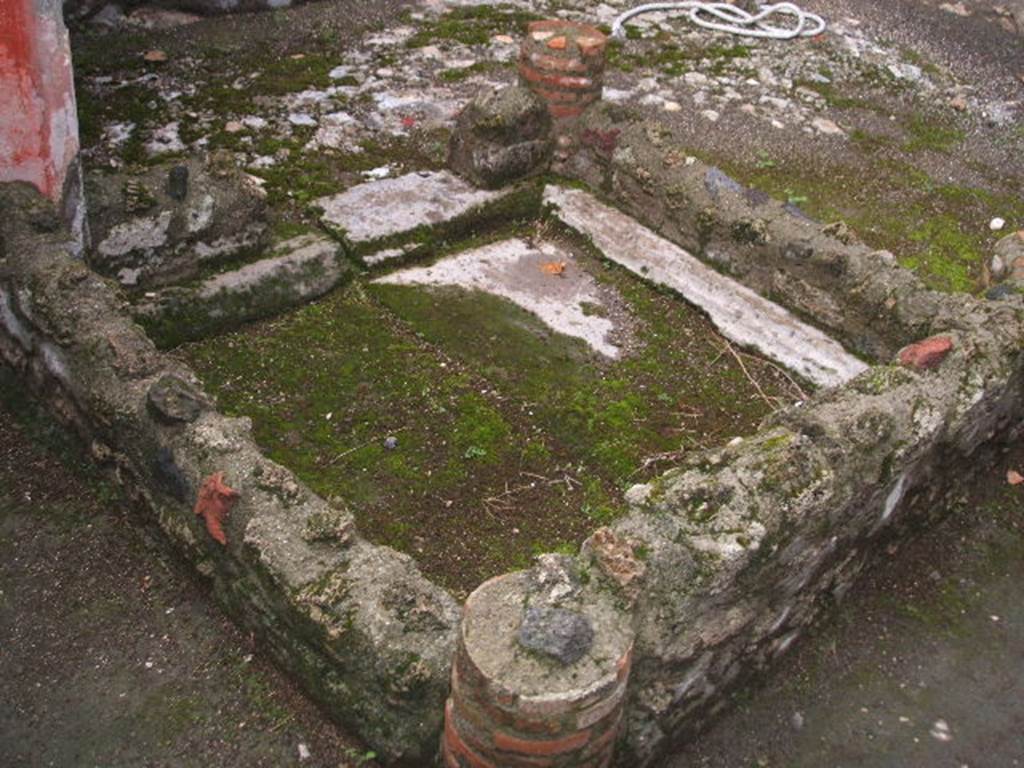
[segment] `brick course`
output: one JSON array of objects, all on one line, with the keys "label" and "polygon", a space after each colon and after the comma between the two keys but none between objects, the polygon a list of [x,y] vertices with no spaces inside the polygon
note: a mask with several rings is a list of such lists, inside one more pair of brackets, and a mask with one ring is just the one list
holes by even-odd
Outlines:
[{"label": "brick course", "polygon": [[[504,768],[584,768],[610,765],[623,721],[623,708],[631,661],[632,641],[615,640],[613,655],[596,664],[592,658],[583,661],[576,677],[576,666],[552,667],[551,688],[539,694],[531,685],[522,683],[529,675],[520,676],[505,663],[488,667],[487,659],[477,660],[492,652],[494,645],[506,643],[512,663],[535,668],[543,662],[521,649],[515,650],[513,636],[523,601],[513,587],[513,607],[497,623],[511,634],[493,639],[465,629],[473,625],[476,611],[493,611],[493,606],[501,602],[494,594],[508,595],[508,583],[525,583],[522,574],[510,574],[485,583],[467,600],[463,627],[454,658],[450,697],[445,708],[445,729],[442,746],[446,768],[481,768],[489,766]],[[501,670],[499,680],[487,674],[486,668]],[[493,627],[494,615],[487,616],[487,624]]]},{"label": "brick course", "polygon": [[607,38],[600,30],[587,25],[561,20],[547,20],[531,23],[522,46],[519,64],[519,74],[522,83],[533,91],[549,105],[549,110],[555,119],[577,118],[586,107],[601,98]]}]

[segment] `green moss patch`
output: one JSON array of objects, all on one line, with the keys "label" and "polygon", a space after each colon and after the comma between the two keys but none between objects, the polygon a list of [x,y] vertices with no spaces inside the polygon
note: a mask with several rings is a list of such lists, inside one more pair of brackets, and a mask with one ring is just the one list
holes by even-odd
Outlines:
[{"label": "green moss patch", "polygon": [[947,291],[974,292],[985,287],[985,261],[998,237],[989,230],[988,223],[996,214],[1010,221],[1024,221],[1024,201],[1016,194],[981,187],[936,182],[925,172],[899,158],[899,149],[888,139],[861,131],[853,136],[855,146],[866,155],[864,162],[871,164],[872,173],[865,173],[862,167],[839,165],[821,166],[763,158],[749,164],[738,164],[731,158],[707,158],[738,179],[777,198],[793,200],[810,215],[825,223],[843,219],[868,245],[893,252],[902,265],[915,271],[930,287]]},{"label": "green moss patch", "polygon": [[[661,293],[615,267],[581,255],[587,269],[620,295],[635,324],[635,348],[619,362],[597,357],[581,341],[554,334],[534,316],[497,297],[461,290],[358,284],[275,320],[181,349],[228,413],[252,417],[256,439],[272,458],[293,469],[320,494],[349,503],[365,536],[412,554],[430,577],[464,594],[488,577],[524,565],[538,552],[571,550],[596,527],[622,513],[621,490],[654,474],[687,449],[751,431],[771,409],[703,317],[670,295]],[[743,356],[745,366],[776,405],[796,396],[785,376],[756,357]]]},{"label": "green moss patch", "polygon": [[496,4],[456,8],[435,21],[417,22],[418,31],[406,42],[409,48],[419,48],[451,41],[467,45],[487,45],[495,35],[502,34],[521,36],[525,33],[527,23],[542,17],[510,5]]}]

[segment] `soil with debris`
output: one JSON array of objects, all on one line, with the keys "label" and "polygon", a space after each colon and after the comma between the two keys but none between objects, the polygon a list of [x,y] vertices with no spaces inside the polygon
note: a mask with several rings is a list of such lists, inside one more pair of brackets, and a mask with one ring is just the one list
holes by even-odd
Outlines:
[{"label": "soil with debris", "polygon": [[134,523],[128,506],[85,460],[81,447],[26,399],[8,373],[0,367],[0,756],[5,767],[140,766],[315,766],[335,768],[373,765],[366,749],[340,732],[226,619],[205,590],[151,540],[150,532]]}]

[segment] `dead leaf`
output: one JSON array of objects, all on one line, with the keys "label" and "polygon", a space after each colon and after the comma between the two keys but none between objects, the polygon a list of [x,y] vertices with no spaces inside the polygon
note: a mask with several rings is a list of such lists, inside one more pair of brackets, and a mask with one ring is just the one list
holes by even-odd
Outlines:
[{"label": "dead leaf", "polygon": [[1024,476],[1015,470],[1011,469],[1007,473],[1007,481],[1010,485],[1015,486],[1019,485],[1024,484]]},{"label": "dead leaf", "polygon": [[199,490],[195,507],[195,515],[203,517],[208,531],[213,539],[223,545],[227,544],[226,536],[223,529],[223,524],[229,512],[239,497],[239,493],[225,484],[223,472],[218,472],[205,478]]},{"label": "dead leaf", "polygon": [[146,52],[143,57],[145,61],[152,63],[160,63],[168,61],[168,55],[163,51],[158,49],[154,49]]},{"label": "dead leaf", "polygon": [[559,262],[546,262],[541,264],[541,268],[546,274],[555,275],[560,275],[564,274],[566,267],[566,262],[563,261]]}]

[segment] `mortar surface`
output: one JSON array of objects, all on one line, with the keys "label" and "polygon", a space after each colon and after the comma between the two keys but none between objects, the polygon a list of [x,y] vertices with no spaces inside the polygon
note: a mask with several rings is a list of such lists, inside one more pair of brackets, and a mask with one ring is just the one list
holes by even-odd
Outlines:
[{"label": "mortar surface", "polygon": [[341,231],[350,242],[357,244],[367,243],[408,232],[420,227],[433,225],[448,221],[478,206],[501,197],[503,193],[478,190],[449,172],[443,171],[434,173],[425,172],[359,185],[337,195],[316,200],[313,204],[324,211],[322,220],[326,226]]}]

